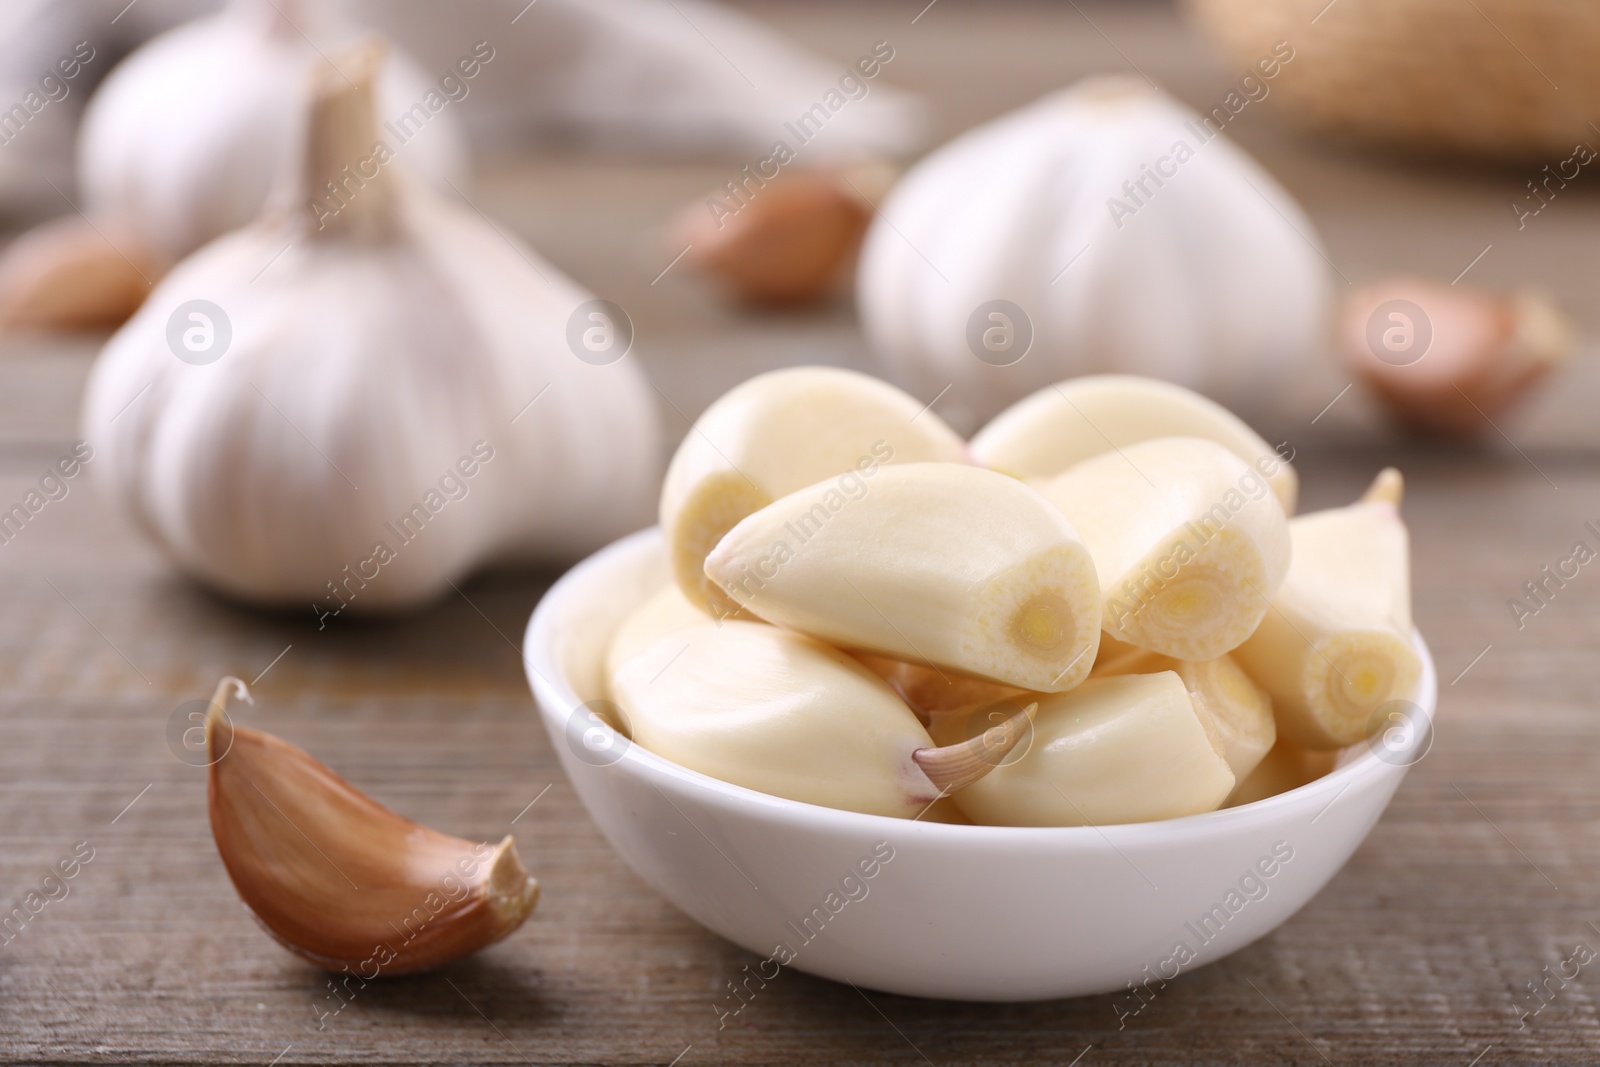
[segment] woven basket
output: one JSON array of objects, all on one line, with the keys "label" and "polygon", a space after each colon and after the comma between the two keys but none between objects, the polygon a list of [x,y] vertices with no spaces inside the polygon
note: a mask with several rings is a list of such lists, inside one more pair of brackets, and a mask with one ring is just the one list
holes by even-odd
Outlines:
[{"label": "woven basket", "polygon": [[1507,161],[1553,163],[1570,157],[1579,141],[1600,147],[1600,93],[1600,4],[1592,0],[1332,0],[1184,0],[1191,16],[1245,73],[1279,41],[1288,41],[1296,53],[1271,82],[1267,100],[1310,128],[1424,154],[1456,154]]}]

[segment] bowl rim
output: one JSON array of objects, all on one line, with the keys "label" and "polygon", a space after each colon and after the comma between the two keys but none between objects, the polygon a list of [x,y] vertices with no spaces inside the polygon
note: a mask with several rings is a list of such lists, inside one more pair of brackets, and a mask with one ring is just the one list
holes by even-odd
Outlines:
[{"label": "bowl rim", "polygon": [[[1021,827],[941,823],[848,811],[779,797],[717,779],[672,762],[630,741],[616,761],[595,769],[631,774],[656,787],[671,802],[664,786],[695,793],[697,801],[734,815],[839,832],[856,831],[880,840],[890,833],[912,833],[969,847],[1013,848],[1020,845],[1062,847],[1089,844],[1159,844],[1176,836],[1188,840],[1229,837],[1315,806],[1325,810],[1348,790],[1358,786],[1372,787],[1389,778],[1400,779],[1422,756],[1405,765],[1382,760],[1371,746],[1311,782],[1261,800],[1199,814],[1147,822],[1061,827]],[[561,745],[567,718],[583,704],[556,658],[557,636],[569,603],[595,577],[660,545],[660,527],[652,526],[620,538],[579,562],[550,587],[535,607],[523,638],[523,664],[551,745]],[[1420,632],[1413,629],[1413,641],[1423,665],[1415,691],[1407,699],[1419,708],[1431,733],[1438,700],[1437,672],[1429,649]]]}]

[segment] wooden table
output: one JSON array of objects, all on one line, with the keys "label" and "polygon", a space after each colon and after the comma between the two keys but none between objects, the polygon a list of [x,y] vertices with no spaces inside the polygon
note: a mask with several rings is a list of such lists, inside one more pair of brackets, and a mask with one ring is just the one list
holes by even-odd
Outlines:
[{"label": "wooden table", "polygon": [[[1519,1031],[1527,986],[1583,942],[1600,947],[1600,721],[1594,709],[1600,577],[1585,572],[1520,631],[1505,603],[1600,518],[1600,466],[1592,458],[1594,377],[1581,367],[1510,430],[1521,449],[1431,450],[1384,437],[1354,391],[1316,426],[1287,408],[1277,428],[1297,443],[1308,508],[1349,500],[1382,463],[1398,462],[1409,475],[1419,625],[1430,639],[1444,685],[1437,741],[1351,864],[1300,914],[1260,943],[1178,980],[1121,1030],[1109,996],[1039,1004],[975,1005],[902,999],[785,972],[733,1026],[719,1031],[715,1009],[727,981],[751,958],[691,923],[647,889],[597,837],[537,725],[515,643],[550,574],[486,574],[437,607],[395,623],[338,622],[319,633],[309,616],[270,617],[230,607],[186,585],[81,483],[0,551],[0,909],[16,904],[82,841],[94,856],[78,875],[0,954],[0,1058],[6,1062],[763,1063],[1428,1063],[1593,1062],[1600,1053],[1600,1016],[1585,972]],[[206,822],[203,773],[176,760],[165,741],[169,717],[229,672],[254,680],[259,707],[246,718],[310,749],[389,806],[453,833],[492,839],[510,830],[545,888],[530,924],[508,942],[430,976],[374,983],[318,1029],[326,979],[267,940],[243,909],[216,858]],[[668,258],[652,228],[720,175],[719,167],[510,160],[491,166],[476,198],[579,278],[630,308],[655,381],[688,414],[755,369],[810,359],[871,367],[846,305],[803,317],[736,314],[680,272],[649,285]],[[1309,207],[1336,261],[1354,280],[1400,266],[1450,276],[1491,243],[1474,276],[1484,283],[1541,282],[1565,298],[1588,327],[1600,202],[1579,188],[1555,225],[1517,235],[1502,204],[1523,181],[1517,175],[1388,169],[1289,134],[1264,113],[1238,134]],[[948,133],[1084,73],[1136,64],[1202,105],[1229,80],[1167,9],[1068,7],[981,9],[946,0],[910,26],[912,8],[763,7],[763,15],[839,57],[892,31],[903,59],[895,74],[935,98]],[[0,503],[18,498],[75,437],[76,407],[95,344],[31,341],[0,347]]]}]

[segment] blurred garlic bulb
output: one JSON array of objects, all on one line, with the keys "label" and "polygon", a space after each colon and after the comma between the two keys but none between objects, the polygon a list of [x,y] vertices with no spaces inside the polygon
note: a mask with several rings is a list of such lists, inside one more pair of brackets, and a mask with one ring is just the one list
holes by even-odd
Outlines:
[{"label": "blurred garlic bulb", "polygon": [[868,335],[911,392],[932,395],[953,384],[940,409],[958,428],[969,428],[1011,402],[1067,376],[1114,371],[1159,377],[1248,408],[1323,344],[1329,301],[1326,267],[1310,223],[1284,190],[1246,154],[1205,126],[1199,116],[1139,80],[1095,77],[963,135],[916,165],[888,197],[864,244],[857,295]]},{"label": "blurred garlic bulb", "polygon": [[[178,266],[102,352],[88,387],[84,422],[98,454],[96,469],[118,504],[191,575],[233,597],[273,604],[315,602],[319,612],[392,609],[424,601],[479,564],[511,557],[569,558],[646,522],[659,475],[658,425],[649,387],[618,346],[608,356],[572,341],[574,322],[594,331],[593,297],[472,212],[442,201],[374,158],[373,50],[319,75],[295,197],[252,226],[222,238]],[[371,174],[345,201],[331,201],[324,185],[353,159]]]},{"label": "blurred garlic bulb", "polygon": [[[115,68],[89,102],[79,134],[79,169],[85,210],[93,217],[135,227],[148,248],[173,262],[221,234],[244,226],[259,215],[278,173],[303,139],[303,88],[310,71],[329,65],[322,52],[338,31],[320,5],[298,0],[232,0],[220,14],[178,27],[146,43]],[[432,91],[442,110],[407,128],[405,141],[385,131],[401,166],[437,186],[463,176],[466,155],[455,116],[443,109],[444,97],[409,60],[397,55],[379,78],[379,122],[400,118]]]}]

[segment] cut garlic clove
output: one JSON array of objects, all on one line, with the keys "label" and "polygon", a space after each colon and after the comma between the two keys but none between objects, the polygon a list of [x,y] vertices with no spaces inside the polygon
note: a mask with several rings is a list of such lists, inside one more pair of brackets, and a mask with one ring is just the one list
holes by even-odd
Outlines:
[{"label": "cut garlic clove", "polygon": [[[952,795],[956,803],[975,823],[995,825],[1044,826],[1103,825],[1150,821],[1215,810],[1234,788],[1235,779],[1182,681],[1174,672],[1094,678],[1067,693],[1040,695],[1026,750],[1020,745],[989,774]],[[992,707],[935,715],[931,732],[944,745],[994,729]]]},{"label": "cut garlic clove", "polygon": [[1399,474],[1391,469],[1380,474],[1368,497],[1349,506],[1299,516],[1289,523],[1293,556],[1289,572],[1260,628],[1235,653],[1240,664],[1272,697],[1280,735],[1310,750],[1340,748],[1367,737],[1373,712],[1387,701],[1409,695],[1420,675],[1421,662],[1412,645],[1408,535],[1397,508],[1401,486]]},{"label": "cut garlic clove", "polygon": [[1285,739],[1280,739],[1251,773],[1240,781],[1228,798],[1225,806],[1232,807],[1271,797],[1316,780],[1332,770],[1337,759],[1337,752],[1332,750],[1315,751],[1305,750]]},{"label": "cut garlic clove", "polygon": [[958,464],[920,463],[882,467],[847,494],[831,479],[791,493],[742,520],[717,545],[705,561],[705,573],[744,611],[840,646],[920,662],[1020,688],[1048,692],[1068,690],[1088,675],[1100,635],[1099,595],[1094,562],[1068,520],[1045,499],[1020,481],[982,468]]},{"label": "cut garlic clove", "polygon": [[647,599],[630,613],[616,630],[608,646],[605,661],[606,677],[610,677],[629,659],[644,651],[663,637],[714,620],[686,598],[676,584],[667,584]]},{"label": "cut garlic clove", "polygon": [[1196,438],[1157,438],[1088,459],[1038,487],[1076,526],[1098,568],[1103,628],[1119,640],[1186,661],[1212,660],[1238,646],[1257,628],[1289,566],[1289,535],[1284,510],[1259,472],[1217,442]]},{"label": "cut garlic clove", "polygon": [[923,403],[885,383],[856,372],[826,367],[797,367],[759,375],[730,390],[705,411],[690,430],[669,465],[661,495],[660,520],[675,578],[690,600],[718,616],[738,610],[703,573],[704,560],[718,541],[742,519],[781,496],[826,479],[835,479],[841,493],[851,491],[885,464],[925,461],[964,462],[965,443]]},{"label": "cut garlic clove", "polygon": [[1226,448],[1265,477],[1287,514],[1294,514],[1298,485],[1296,471],[1264,439],[1230,411],[1194,391],[1167,382],[1131,375],[1096,375],[1070,379],[1040,390],[999,414],[969,444],[975,462],[1026,479],[1054,477],[1084,460],[1153,438],[1181,436],[1208,439]]},{"label": "cut garlic clove", "polygon": [[242,899],[276,941],[302,958],[329,970],[352,969],[365,978],[413,973],[436,967],[502,939],[521,926],[538,901],[539,883],[520,864],[511,836],[494,845],[475,843],[421,827],[371,800],[304,751],[267,734],[230,723],[224,709],[230,694],[248,700],[248,690],[237,678],[224,678],[213,696],[204,727],[210,764],[208,790],[211,826],[220,857]]},{"label": "cut garlic clove", "polygon": [[1176,673],[1190,692],[1199,696],[1196,709],[1209,718],[1234,777],[1242,781],[1255,769],[1275,743],[1277,734],[1270,697],[1260,686],[1256,685],[1230,654],[1203,662],[1182,661],[1117,642],[1120,649],[1098,660],[1091,677],[1100,677],[1170,671]]},{"label": "cut garlic clove", "polygon": [[886,682],[926,723],[930,713],[1005,700],[1022,694],[1025,690],[951,672],[945,672],[930,666],[857,651],[853,657]]},{"label": "cut garlic clove", "polygon": [[[924,727],[887,684],[848,655],[805,635],[755,622],[728,620],[679,631],[626,662],[610,680],[613,697],[627,717],[631,741],[656,754],[711,777],[783,798],[851,811],[911,818],[951,791],[970,768],[957,765],[970,746],[958,745],[949,753],[936,752]],[[1003,739],[1015,744],[1021,731],[1014,731]]]}]

